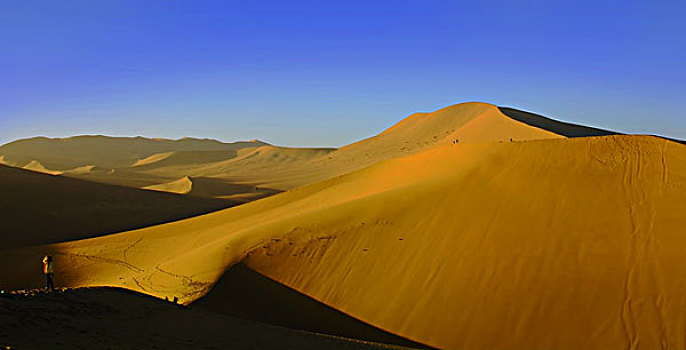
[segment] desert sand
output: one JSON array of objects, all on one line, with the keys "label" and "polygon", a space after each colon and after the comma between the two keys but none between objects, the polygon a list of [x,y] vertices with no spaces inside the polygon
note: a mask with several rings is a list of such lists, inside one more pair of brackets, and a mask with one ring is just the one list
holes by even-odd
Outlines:
[{"label": "desert sand", "polygon": [[[235,160],[255,161],[254,183],[288,191],[235,207],[184,220],[96,238],[47,245],[6,249],[0,253],[0,266],[14,266],[0,271],[0,278],[10,288],[40,287],[42,276],[34,272],[43,253],[52,252],[56,258],[58,284],[73,287],[106,286],[120,287],[163,298],[177,297],[183,304],[193,306],[196,300],[210,308],[220,308],[232,295],[224,273],[239,262],[272,280],[382,330],[436,348],[544,349],[557,348],[686,348],[686,322],[685,263],[680,254],[686,218],[683,214],[686,195],[686,149],[682,144],[651,136],[620,135],[568,137],[509,118],[493,105],[461,104],[431,113],[414,114],[379,135],[336,150],[314,158],[280,157],[282,150],[238,149]],[[250,180],[230,166],[213,164],[202,171],[226,171],[237,182]],[[274,151],[283,166],[271,173],[258,171]]]},{"label": "desert sand", "polygon": [[218,210],[236,205],[241,202],[235,201],[183,196],[91,182],[64,176],[53,176],[8,166],[0,165],[0,192],[2,196],[0,203],[0,213],[2,213],[2,233],[0,237],[0,247],[4,248],[52,243],[104,235],[177,220]]},{"label": "desert sand", "polygon": [[[460,142],[464,143],[538,139],[563,137],[554,132],[531,126],[508,117],[495,106],[483,103],[463,103],[429,113],[415,113],[380,134],[346,146],[338,150],[330,148],[288,148],[269,145],[256,141],[227,144],[212,140],[157,140],[141,138],[113,138],[101,136],[87,136],[58,139],[35,138],[17,141],[0,147],[0,153],[8,164],[53,174],[63,174],[97,182],[177,193],[189,193],[192,186],[184,178],[198,178],[218,180],[214,182],[215,191],[197,191],[192,195],[237,199],[247,201],[262,198],[266,195],[292,189],[351,172],[384,160],[406,156],[438,146]],[[535,116],[526,121],[539,120],[545,117]],[[88,146],[88,152],[78,152]]]},{"label": "desert sand", "polygon": [[124,290],[109,288],[68,290],[50,294],[34,291],[29,291],[0,296],[0,324],[0,346],[4,349],[250,349],[256,350],[293,348],[300,349],[409,349],[405,347],[331,336],[273,326],[257,322],[230,317],[197,308],[190,309]]}]

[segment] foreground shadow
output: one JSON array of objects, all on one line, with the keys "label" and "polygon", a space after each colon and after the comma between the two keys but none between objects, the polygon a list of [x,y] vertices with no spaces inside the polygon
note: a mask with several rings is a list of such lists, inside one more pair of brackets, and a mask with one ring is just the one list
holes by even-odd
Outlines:
[{"label": "foreground shadow", "polygon": [[411,347],[429,349],[425,346],[387,332],[365,323],[272,280],[252,270],[243,264],[237,264],[230,268],[218,282],[208,295],[192,304],[191,307],[203,308],[220,313],[241,318],[284,327],[318,333],[370,341]]}]

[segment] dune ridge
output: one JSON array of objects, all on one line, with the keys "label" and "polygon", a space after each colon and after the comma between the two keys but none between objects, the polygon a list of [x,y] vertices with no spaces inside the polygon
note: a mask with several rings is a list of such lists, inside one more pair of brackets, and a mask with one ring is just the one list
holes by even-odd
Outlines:
[{"label": "dune ridge", "polygon": [[406,156],[454,143],[503,142],[553,138],[562,138],[563,136],[513,120],[501,113],[495,105],[471,102],[447,107],[431,113],[415,113],[375,136],[351,144],[336,150],[319,150],[320,154],[311,153],[292,161],[292,156],[272,156],[280,162],[273,162],[266,152],[282,152],[282,148],[267,148],[252,150],[233,159],[205,167],[197,175],[225,178],[238,182],[249,181],[280,190],[288,190],[348,173],[385,160]]},{"label": "dune ridge", "polygon": [[63,173],[61,171],[51,170],[46,168],[39,162],[35,160],[32,160],[21,168],[32,171],[37,172],[43,173],[51,175],[59,175]]},{"label": "dune ridge", "polygon": [[249,147],[259,147],[267,144],[260,141],[248,142],[223,143],[215,140],[186,138],[178,140],[156,139],[151,139],[140,137],[111,137],[98,135],[94,136],[88,135],[63,138],[54,138],[38,137],[19,140],[0,146],[0,153],[6,160],[14,165],[23,166],[35,159],[49,169],[64,170],[90,165],[111,169],[130,166],[138,161],[154,154],[175,151],[209,151],[234,150]]},{"label": "dune ridge", "polygon": [[600,136],[617,135],[621,133],[586,126],[563,122],[552,119],[533,113],[519,110],[507,107],[498,107],[503,114],[513,119],[529,125],[549,131],[567,137],[577,137]]},{"label": "dune ridge", "polygon": [[143,187],[142,189],[173,193],[181,194],[185,194],[190,193],[193,187],[193,182],[189,177],[185,176],[177,180],[167,183],[152,185]]}]

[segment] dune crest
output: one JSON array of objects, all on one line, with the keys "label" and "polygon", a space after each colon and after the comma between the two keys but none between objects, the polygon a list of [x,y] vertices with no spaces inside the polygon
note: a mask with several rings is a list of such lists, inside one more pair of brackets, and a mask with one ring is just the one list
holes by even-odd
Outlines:
[{"label": "dune crest", "polygon": [[22,167],[24,169],[36,172],[38,172],[51,175],[59,175],[63,173],[60,171],[47,169],[39,162],[35,160],[32,160],[27,164]]},{"label": "dune crest", "polygon": [[563,136],[516,121],[502,114],[496,106],[484,103],[462,103],[429,113],[416,113],[402,120],[378,135],[351,144],[336,150],[317,149],[308,151],[304,149],[287,149],[279,147],[268,146],[251,150],[247,149],[241,150],[236,158],[203,167],[195,176],[205,176],[231,179],[235,181],[255,182],[271,188],[282,190],[288,190],[344,174],[390,159],[403,157],[445,145],[481,142],[508,141],[512,139],[517,141],[554,138],[563,138]]},{"label": "dune crest", "polygon": [[135,163],[130,166],[134,167],[146,165],[153,163],[155,163],[165,159],[172,155],[175,152],[165,152],[161,153],[156,153],[145,158],[137,160]]},{"label": "dune crest", "polygon": [[172,182],[154,185],[146,186],[141,189],[181,194],[185,194],[190,193],[193,187],[193,183],[191,179],[187,176],[186,176]]}]

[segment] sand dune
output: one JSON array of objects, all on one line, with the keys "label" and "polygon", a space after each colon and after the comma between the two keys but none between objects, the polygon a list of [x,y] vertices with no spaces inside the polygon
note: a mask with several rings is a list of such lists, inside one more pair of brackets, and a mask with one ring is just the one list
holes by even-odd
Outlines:
[{"label": "sand dune", "polygon": [[25,246],[92,237],[176,220],[213,211],[234,205],[238,202],[211,199],[187,197],[102,184],[60,176],[53,176],[16,168],[0,165],[0,192],[2,196],[0,203],[0,213],[2,213],[2,228],[0,236],[0,247]]},{"label": "sand dune", "polygon": [[156,153],[145,158],[137,160],[133,165],[132,163],[132,167],[148,165],[149,164],[153,164],[163,160],[169,157],[175,153],[173,152],[165,152],[161,153]]},{"label": "sand dune", "polygon": [[185,163],[172,160],[177,153],[144,158],[136,167],[116,169],[134,181],[138,175],[150,180],[167,178],[180,169],[191,171],[170,188],[206,183],[206,191],[218,194],[223,181],[244,186],[238,192],[265,186],[289,191],[264,199],[190,219],[89,239],[41,246],[10,248],[0,251],[0,271],[0,278],[10,288],[38,286],[43,282],[37,265],[45,251],[55,254],[58,285],[123,287],[162,298],[177,297],[187,305],[201,298],[200,305],[221,310],[238,296],[227,273],[237,263],[379,329],[437,348],[543,349],[558,348],[686,348],[686,316],[683,312],[686,265],[680,258],[686,194],[686,147],[658,137],[618,135],[583,137],[603,130],[556,124],[525,113],[509,117],[492,104],[469,103],[411,116],[378,135],[339,149],[292,149],[270,146],[238,149],[232,158]]},{"label": "sand dune", "polygon": [[151,190],[165,192],[181,194],[186,194],[192,191],[193,183],[189,177],[186,176],[184,177],[172,182],[154,185],[146,186],[142,189]]},{"label": "sand dune", "polygon": [[684,241],[679,233],[686,223],[682,209],[686,194],[686,150],[683,145],[653,137],[629,136],[600,137],[514,142],[468,143],[442,146],[404,158],[387,161],[356,172],[212,214],[130,232],[49,246],[8,250],[0,254],[0,267],[12,262],[17,268],[0,271],[0,279],[22,286],[39,284],[41,275],[29,272],[46,249],[56,254],[59,282],[77,286],[107,285],[124,287],[161,297],[177,296],[186,304],[207,293],[206,301],[225,297],[210,290],[228,266],[242,260],[258,272],[370,324],[415,341],[441,348],[581,348],[686,346],[685,315],[680,311],[686,302],[686,294],[681,293],[686,267],[678,252]]},{"label": "sand dune", "polygon": [[131,138],[123,137],[91,136],[76,136],[62,139],[58,138],[54,139],[39,137],[16,141],[0,146],[0,154],[4,156],[6,161],[18,166],[24,166],[34,159],[50,169],[59,170],[66,170],[88,165],[93,165],[103,168],[116,168],[129,166],[154,154],[177,151],[226,151],[267,145],[259,141],[227,143],[206,139],[197,139],[187,138],[179,140],[151,139],[140,137]]},{"label": "sand dune", "polygon": [[499,107],[499,109],[502,113],[515,120],[539,128],[567,137],[577,137],[600,136],[617,135],[617,132],[568,123],[562,122],[529,112],[518,110],[513,108],[503,107]]},{"label": "sand dune", "polygon": [[30,292],[0,296],[0,345],[4,349],[234,349],[341,349],[409,349],[404,347],[328,336],[272,326],[256,322],[238,319],[195,308],[184,308],[173,304],[119,289],[105,288],[68,290],[54,294]]},{"label": "sand dune", "polygon": [[502,114],[496,106],[483,103],[464,103],[445,108],[431,113],[416,113],[406,118],[378,135],[329,152],[322,150],[313,150],[308,155],[304,150],[296,149],[284,155],[284,148],[264,147],[227,161],[203,167],[197,175],[226,178],[236,182],[248,181],[281,190],[287,190],[348,173],[384,160],[403,157],[437,147],[453,144],[456,140],[463,144],[513,140],[517,141],[552,138],[563,138],[560,135],[516,121]]},{"label": "sand dune", "polygon": [[[218,192],[236,191],[235,185],[248,185],[269,189],[261,194],[291,189],[354,171],[381,161],[405,156],[455,142],[465,143],[503,141],[501,142],[563,137],[555,133],[520,122],[505,115],[495,106],[483,103],[463,103],[433,112],[413,114],[380,134],[338,149],[324,149],[290,148],[270,146],[258,141],[228,144],[210,140],[154,140],[139,138],[114,138],[87,136],[53,140],[39,138],[19,141],[0,147],[0,152],[20,161],[25,158],[36,159],[68,175],[88,180],[138,188],[156,188],[177,181],[183,177],[220,179],[231,186]],[[118,169],[96,174],[86,171],[75,171],[74,168],[84,170],[87,165]],[[247,200],[262,198],[252,192],[232,193],[232,197]],[[84,154],[77,151],[86,147],[89,151]],[[44,172],[57,173],[47,169],[35,168]]]},{"label": "sand dune", "polygon": [[[185,171],[189,167],[208,164],[226,160],[233,158],[237,156],[237,150],[228,150],[226,151],[179,151],[155,154],[145,159],[136,162],[132,167],[137,167],[136,171],[142,171],[149,172],[157,170],[158,173],[167,174],[175,174]],[[243,150],[252,150],[260,147],[248,147]]]},{"label": "sand dune", "polygon": [[35,160],[32,160],[27,164],[23,166],[24,169],[32,171],[37,172],[53,175],[58,175],[62,173],[61,171],[51,170],[46,168],[39,162]]}]

